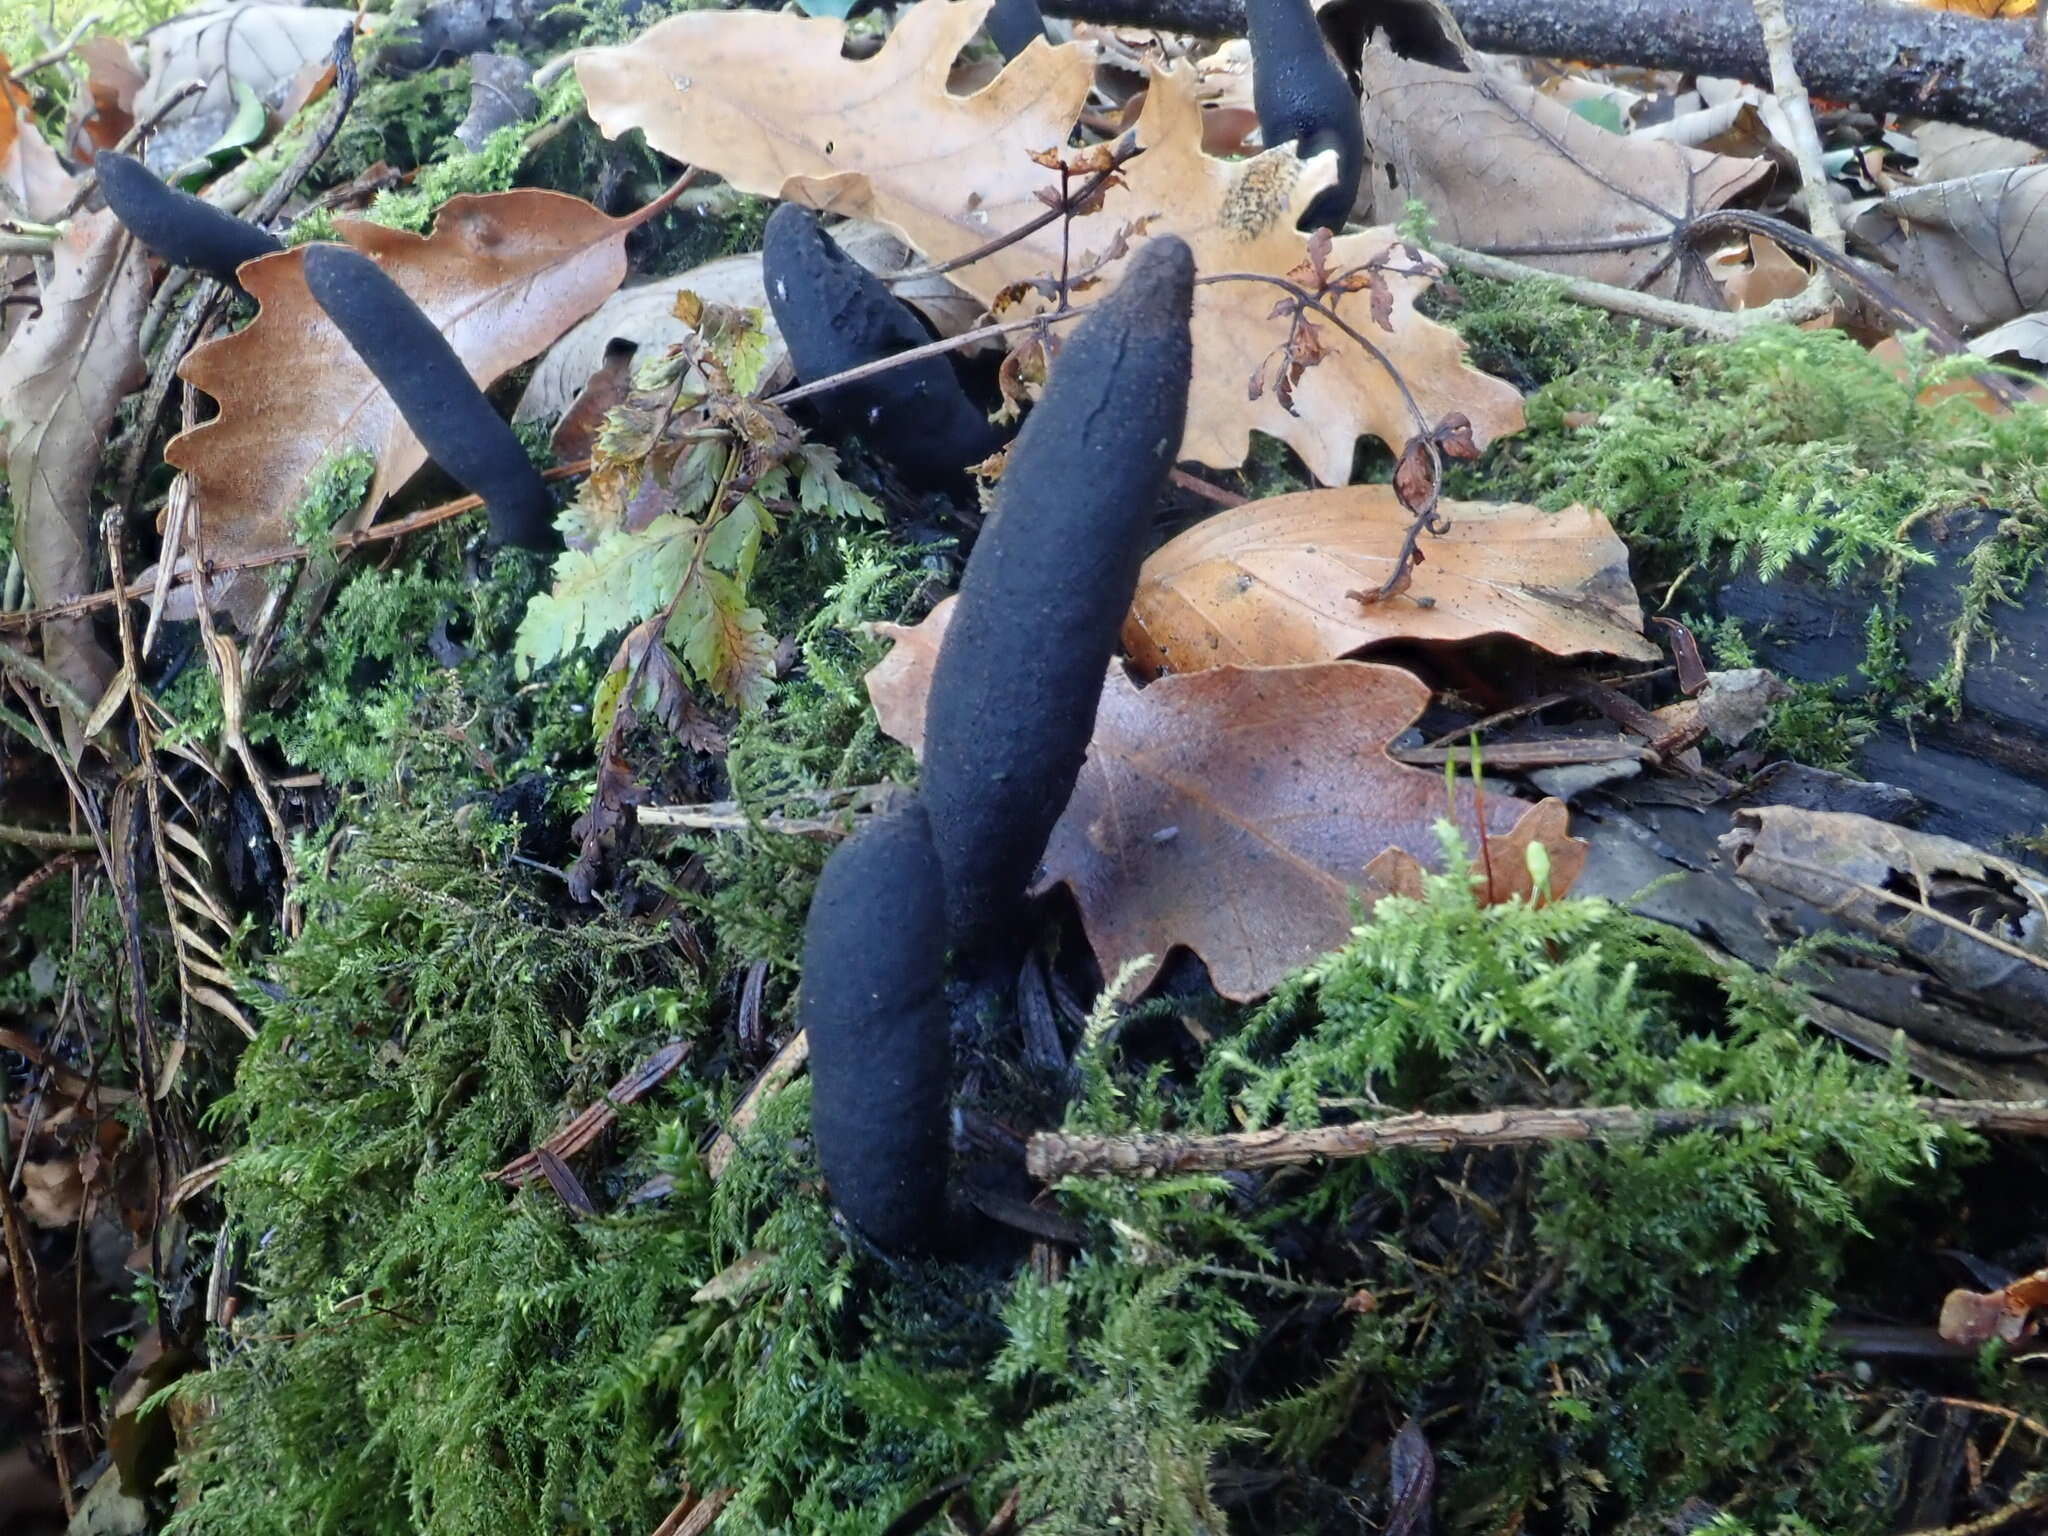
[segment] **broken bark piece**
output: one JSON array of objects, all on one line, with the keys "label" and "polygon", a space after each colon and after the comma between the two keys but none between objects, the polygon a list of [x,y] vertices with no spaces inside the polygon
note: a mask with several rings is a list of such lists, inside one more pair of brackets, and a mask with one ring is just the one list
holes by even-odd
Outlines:
[{"label": "broken bark piece", "polygon": [[138,160],[124,154],[103,152],[94,162],[101,188],[113,213],[137,240],[169,264],[200,270],[241,291],[235,273],[242,263],[284,249],[275,235],[162,182]]},{"label": "broken bark piece", "polygon": [[833,853],[819,879],[807,919],[797,1019],[809,1043],[813,1134],[832,1200],[851,1224],[885,1251],[900,1254],[930,1253],[949,1242],[946,1190],[949,1151],[950,1035],[942,984],[946,939],[942,874],[925,809],[914,799],[903,808],[876,818]]},{"label": "broken bark piece", "polygon": [[1358,99],[1327,43],[1308,0],[1247,0],[1248,35],[1253,57],[1253,96],[1263,141],[1270,147],[1292,141],[1301,160],[1332,150],[1339,156],[1337,182],[1319,194],[1300,218],[1299,228],[1341,231],[1357,198],[1367,151]]},{"label": "broken bark piece", "polygon": [[934,671],[924,740],[923,793],[946,878],[948,915],[955,945],[967,952],[983,948],[1018,904],[1072,791],[1087,750],[1106,670],[1133,595],[1150,522],[1183,432],[1191,364],[1192,253],[1177,237],[1156,237],[1141,246],[1121,287],[1094,307],[1057,356],[1045,394],[1013,446],[994,509],[965,568],[956,611]]},{"label": "broken bark piece", "polygon": [[493,409],[446,338],[397,283],[370,258],[348,247],[322,244],[306,248],[305,279],[313,296],[392,399],[430,457],[461,485],[485,501],[492,538],[498,543],[543,550],[559,548],[547,488],[511,428]]},{"label": "broken bark piece", "polygon": [[[932,339],[909,308],[895,298],[887,286],[842,251],[809,210],[785,202],[769,219],[763,241],[763,274],[772,312],[800,382],[814,381],[928,344]],[[907,479],[923,490],[957,486],[966,469],[998,449],[1004,436],[968,398],[947,357],[932,357],[829,390],[816,398],[816,408],[837,428],[857,432]]]}]

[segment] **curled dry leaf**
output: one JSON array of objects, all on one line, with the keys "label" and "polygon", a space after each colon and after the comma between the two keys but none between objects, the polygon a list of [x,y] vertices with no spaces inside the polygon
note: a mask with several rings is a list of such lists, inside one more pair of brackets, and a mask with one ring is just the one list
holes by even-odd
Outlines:
[{"label": "curled dry leaf", "polygon": [[[63,602],[95,591],[99,543],[91,493],[106,435],[119,402],[143,378],[138,336],[149,293],[144,254],[109,211],[74,218],[53,254],[53,272],[38,315],[22,324],[0,356],[0,416],[6,419],[7,477],[16,512],[14,542],[37,604]],[[115,672],[115,663],[87,618],[54,621],[44,628],[44,660],[91,708]],[[66,715],[66,728],[75,751],[84,723]]]},{"label": "curled dry leaf", "polygon": [[1580,505],[1553,514],[1524,504],[1441,503],[1451,528],[1423,545],[1425,555],[1400,598],[1367,606],[1350,594],[1378,589],[1390,575],[1412,517],[1386,485],[1329,488],[1258,501],[1210,517],[1170,541],[1146,561],[1123,639],[1134,664],[1144,673],[1196,671],[1219,665],[1271,666],[1337,659],[1391,639],[1453,642],[1506,633],[1555,655],[1598,653],[1649,661],[1661,653],[1642,634],[1641,606],[1629,577],[1627,550],[1602,516]]},{"label": "curled dry leaf", "polygon": [[2048,876],[1949,838],[1900,827],[1858,814],[1769,806],[1740,811],[1722,842],[1742,880],[1816,907],[1847,927],[1888,945],[1956,989],[2048,1038]]},{"label": "curled dry leaf", "polygon": [[278,106],[302,67],[329,54],[341,32],[353,22],[348,12],[285,4],[252,3],[192,11],[151,29],[147,35],[148,77],[134,98],[134,116],[147,119],[190,79],[204,82],[204,90],[172,107],[146,151],[149,165],[161,174],[200,151],[223,131],[236,111],[234,87],[238,82],[272,106]]},{"label": "curled dry leaf", "polygon": [[1851,233],[1874,248],[1885,265],[1895,270],[1897,285],[1945,310],[1961,331],[1973,333],[2039,309],[2048,301],[2048,165],[2028,165],[1929,184],[1901,187],[1867,207],[1853,222]]},{"label": "curled dry leaf", "polygon": [[[1443,776],[1398,764],[1384,749],[1421,714],[1430,690],[1406,671],[1368,663],[1333,662],[1305,666],[1225,667],[1136,687],[1117,665],[1108,674],[1086,763],[1044,855],[1037,890],[1065,881],[1076,894],[1095,954],[1107,976],[1138,955],[1156,959],[1136,983],[1141,988],[1176,944],[1202,956],[1220,993],[1241,1001],[1260,995],[1298,965],[1344,942],[1355,904],[1414,889],[1439,856],[1435,824],[1447,811]],[[1530,895],[1527,846],[1539,841],[1548,853],[1552,897],[1567,890],[1584,862],[1585,844],[1568,836],[1563,802],[1527,803],[1492,794],[1485,801],[1491,900]],[[930,676],[954,607],[950,598],[917,626],[875,625],[896,646],[866,679],[882,731],[919,752]],[[1475,853],[1481,845],[1470,786],[1459,784],[1456,819]]]},{"label": "curled dry leaf", "polygon": [[[1135,984],[1144,985],[1171,949],[1184,946],[1202,958],[1219,993],[1238,1001],[1259,997],[1295,968],[1345,942],[1359,906],[1369,907],[1383,895],[1367,868],[1391,849],[1433,867],[1441,856],[1434,824],[1449,813],[1474,851],[1480,847],[1479,820],[1469,782],[1459,782],[1453,810],[1441,775],[1403,766],[1384,749],[1421,714],[1429,688],[1404,670],[1358,661],[1277,668],[1223,668],[1161,680],[1140,691],[1116,668],[1105,687],[1087,762],[1045,853],[1038,890],[1063,882],[1074,891],[1097,961],[1108,975],[1144,954],[1157,958]],[[1517,852],[1539,832],[1549,851],[1552,895],[1561,894],[1583,859],[1584,845],[1563,835],[1563,807],[1489,795],[1483,811],[1488,840],[1506,837]]]},{"label": "curled dry leaf", "polygon": [[1443,238],[1460,245],[1496,249],[1547,269],[1714,305],[1713,285],[1691,261],[1672,261],[1668,238],[1698,215],[1723,206],[1757,185],[1773,170],[1769,161],[1708,153],[1663,140],[1609,132],[1541,92],[1490,70],[1477,61],[1463,73],[1404,58],[1376,43],[1366,49],[1362,65],[1363,107],[1375,198],[1396,208],[1409,199],[1427,203]]},{"label": "curled dry leaf", "polygon": [[[593,118],[609,136],[639,127],[660,151],[716,172],[743,190],[882,221],[935,261],[961,257],[1046,211],[1039,193],[1058,189],[1056,174],[1031,158],[1067,141],[1089,89],[1088,49],[1032,45],[979,93],[955,97],[944,88],[950,62],[982,22],[988,0],[923,0],[905,13],[879,55],[865,62],[842,57],[842,23],[752,12],[696,12],[668,19],[624,47],[593,50],[577,62]],[[1289,442],[1320,480],[1348,480],[1357,437],[1369,431],[1397,450],[1420,428],[1456,411],[1469,416],[1479,445],[1521,425],[1520,399],[1511,386],[1465,367],[1461,340],[1412,309],[1441,269],[1381,228],[1339,237],[1327,256],[1333,273],[1379,265],[1374,288],[1328,301],[1385,356],[1385,363],[1318,318],[1326,355],[1299,380],[1291,412],[1272,389],[1249,401],[1246,381],[1262,372],[1289,329],[1273,312],[1280,289],[1253,281],[1198,288],[1193,323],[1196,374],[1180,456],[1223,467],[1244,461],[1253,427]],[[1309,247],[1294,221],[1335,176],[1334,156],[1301,163],[1285,148],[1237,163],[1205,155],[1193,73],[1183,66],[1154,76],[1136,132],[1145,148],[1098,210],[1073,221],[1073,270],[1085,271],[1136,229],[1186,239],[1204,276],[1246,271],[1279,278],[1302,267]],[[1063,234],[1057,222],[950,275],[985,305],[1009,288],[1042,305],[1031,282],[1062,271]],[[1128,262],[1112,260],[1079,298],[1090,303],[1112,291]],[[1426,421],[1419,422],[1387,366],[1397,369]]]},{"label": "curled dry leaf", "polygon": [[772,373],[785,355],[763,285],[760,253],[750,252],[716,259],[685,272],[622,288],[561,336],[540,360],[513,413],[515,423],[559,417],[606,361],[608,347],[615,341],[632,345],[641,361],[657,355],[694,332],[695,326],[677,313],[676,295],[687,290],[704,304],[759,311],[761,329],[771,345],[762,376]]},{"label": "curled dry leaf", "polygon": [[1974,1348],[1996,1339],[2008,1345],[2019,1343],[2029,1332],[2029,1315],[2048,1306],[2048,1269],[2041,1269],[2013,1281],[1996,1291],[1983,1293],[1962,1289],[1952,1290],[1944,1299],[1938,1326],[1939,1336],[1948,1341]]},{"label": "curled dry leaf", "polygon": [[[359,447],[374,455],[378,465],[361,517],[365,519],[427,459],[390,398],[307,292],[301,246],[243,266],[242,282],[261,307],[246,328],[193,350],[179,373],[219,402],[219,416],[171,440],[164,457],[191,477],[209,559],[226,560],[291,548],[296,543],[291,517],[316,466],[340,452]],[[335,221],[343,239],[378,262],[443,331],[471,374],[483,387],[541,351],[616,289],[625,272],[624,240],[635,219],[612,219],[584,200],[543,190],[451,198],[427,237],[355,220]],[[174,617],[190,617],[189,586],[165,610]]]}]

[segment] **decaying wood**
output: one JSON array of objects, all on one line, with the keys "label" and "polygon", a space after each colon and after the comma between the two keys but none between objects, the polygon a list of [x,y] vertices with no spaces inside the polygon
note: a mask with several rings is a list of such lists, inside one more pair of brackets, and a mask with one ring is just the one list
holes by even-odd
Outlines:
[{"label": "decaying wood", "polygon": [[[1049,1180],[1078,1175],[1146,1176],[1155,1174],[1244,1170],[1330,1159],[1366,1157],[1397,1150],[1438,1151],[1608,1139],[1768,1123],[1774,1112],[1768,1105],[1697,1110],[1606,1107],[1582,1109],[1510,1108],[1460,1115],[1405,1114],[1381,1120],[1301,1130],[1283,1128],[1208,1136],[1145,1135],[1126,1137],[1037,1134],[1029,1142],[1026,1167],[1035,1178]],[[1948,1124],[2026,1136],[2048,1136],[2048,1100],[1972,1101],[1921,1099],[1916,1104],[1929,1117]]]},{"label": "decaying wood", "polygon": [[[1841,0],[1789,0],[1797,63],[1808,87],[1817,94],[1863,107],[1973,126],[2034,143],[2048,143],[2048,89],[2027,22],[1985,21],[1936,10]],[[1678,0],[1577,0],[1566,6],[1547,0],[1448,0],[1470,43],[1482,50],[1684,70],[1765,84],[1769,71],[1758,21],[1749,6]],[[1244,36],[1244,0],[1044,0],[1046,14],[1091,22],[1147,26],[1213,37]],[[1362,24],[1372,26],[1377,4],[1363,6]]]}]

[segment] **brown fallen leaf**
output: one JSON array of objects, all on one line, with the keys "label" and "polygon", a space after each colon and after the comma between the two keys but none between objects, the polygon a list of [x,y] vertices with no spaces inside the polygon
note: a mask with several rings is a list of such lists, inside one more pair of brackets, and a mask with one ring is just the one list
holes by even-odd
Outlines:
[{"label": "brown fallen leaf", "polygon": [[[582,54],[577,67],[594,119],[608,136],[641,127],[652,147],[721,175],[743,190],[882,221],[935,262],[964,256],[1046,211],[1038,194],[1058,188],[1057,175],[1030,157],[1066,143],[1089,88],[1088,49],[1032,45],[977,94],[953,97],[943,88],[950,62],[980,25],[990,0],[922,0],[904,14],[879,55],[864,61],[842,57],[843,23],[750,11],[689,13],[660,23],[631,44]],[[1248,385],[1288,337],[1288,322],[1274,313],[1283,291],[1260,281],[1198,287],[1193,323],[1196,374],[1180,456],[1224,468],[1244,461],[1254,427],[1289,443],[1320,480],[1347,481],[1358,436],[1369,431],[1396,449],[1453,411],[1470,417],[1479,446],[1521,425],[1520,398],[1510,386],[1464,366],[1462,341],[1412,308],[1442,269],[1385,227],[1338,237],[1327,252],[1331,272],[1377,266],[1373,288],[1329,300],[1386,360],[1314,316],[1325,357],[1299,380],[1292,414],[1276,389],[1248,400]],[[1153,76],[1136,132],[1146,151],[1123,168],[1124,183],[1072,224],[1073,270],[1085,271],[1135,230],[1187,239],[1204,277],[1244,271],[1279,278],[1304,266],[1309,245],[1294,221],[1335,174],[1333,155],[1303,164],[1285,147],[1242,162],[1206,156],[1193,71],[1184,65]],[[985,305],[1023,284],[1022,311],[1050,302],[1028,285],[1063,270],[1063,231],[1058,221],[950,275]],[[1127,262],[1111,260],[1078,299],[1087,304],[1113,290]],[[1390,365],[1417,402],[1412,411]]]},{"label": "brown fallen leaf", "polygon": [[1696,262],[1672,261],[1669,237],[1699,214],[1722,207],[1763,181],[1773,170],[1771,162],[1704,152],[1662,139],[1609,132],[1539,91],[1488,69],[1478,61],[1462,73],[1402,57],[1378,40],[1366,48],[1361,68],[1364,116],[1374,198],[1395,208],[1415,199],[1427,204],[1444,239],[1464,246],[1495,249],[1546,269],[1714,305],[1717,293]]},{"label": "brown fallen leaf", "polygon": [[[1419,891],[1422,874],[1440,858],[1434,824],[1448,811],[1443,775],[1398,764],[1385,747],[1419,716],[1431,692],[1405,670],[1368,663],[1341,662],[1261,668],[1227,666],[1157,681],[1140,691],[1118,665],[1110,668],[1082,776],[1046,850],[1036,891],[1064,882],[1075,892],[1096,958],[1107,976],[1143,954],[1154,957],[1133,988],[1146,986],[1175,945],[1202,957],[1219,992],[1238,1001],[1260,996],[1297,966],[1344,943],[1359,908],[1398,891]],[[1488,900],[1531,894],[1527,846],[1540,841],[1548,852],[1551,897],[1567,891],[1584,862],[1586,844],[1567,836],[1565,805],[1488,795],[1485,802]],[[919,752],[931,672],[954,606],[950,598],[917,626],[876,625],[897,646],[866,680],[882,731]],[[1469,781],[1458,783],[1456,818],[1475,857],[1482,848]]]},{"label": "brown fallen leaf", "polygon": [[26,106],[11,100],[0,103],[0,186],[30,219],[44,223],[60,218],[75,189],[77,181],[64,167],[54,148],[43,138]]},{"label": "brown fallen leaf", "polygon": [[923,621],[911,626],[877,620],[869,626],[874,635],[891,642],[891,650],[863,679],[882,731],[907,746],[920,761],[931,673],[957,605],[957,596],[949,596],[936,605]]},{"label": "brown fallen leaf", "polygon": [[[795,200],[829,212],[867,215],[896,228],[913,247],[935,260],[950,259],[1045,212],[1035,193],[1058,182],[1028,157],[1065,142],[1087,98],[1094,70],[1088,47],[1033,45],[982,91],[954,97],[945,86],[952,61],[980,29],[992,0],[938,1],[905,10],[878,54],[864,61],[842,57],[845,26],[839,20],[753,11],[684,13],[658,23],[626,45],[584,51],[575,64],[592,119],[609,138],[640,127],[650,147],[718,174],[743,191]],[[954,277],[983,298],[1044,271],[1043,245],[1012,246]]]},{"label": "brown fallen leaf", "polygon": [[2039,1270],[2020,1278],[1994,1292],[1982,1293],[1958,1288],[1944,1298],[1938,1325],[1939,1336],[1948,1342],[1977,1347],[1995,1338],[2010,1346],[2028,1335],[2030,1313],[2048,1306],[2048,1269]]},{"label": "brown fallen leaf", "polygon": [[[425,452],[400,417],[390,397],[311,298],[305,283],[302,246],[244,265],[240,277],[260,309],[247,328],[194,349],[179,373],[219,402],[219,416],[171,440],[164,457],[191,477],[210,559],[226,560],[291,548],[297,542],[290,518],[316,465],[349,447],[373,453],[378,465],[359,523],[426,462]],[[539,353],[616,289],[625,272],[624,240],[638,216],[615,220],[584,200],[540,189],[451,198],[426,237],[358,220],[335,220],[343,239],[379,262],[441,329],[480,386]],[[166,610],[173,617],[190,616],[190,586],[178,588]]]},{"label": "brown fallen leaf", "polygon": [[[1529,807],[1507,834],[1490,834],[1482,845],[1472,850],[1472,883],[1479,905],[1494,905],[1519,900],[1541,904],[1567,893],[1583,868],[1589,844],[1569,835],[1569,807],[1562,799],[1548,798]],[[1367,879],[1386,894],[1422,899],[1429,870],[1408,848],[1393,847],[1373,858],[1366,866]],[[1536,844],[1544,849],[1540,858],[1547,875],[1539,891],[1528,852]],[[1525,802],[1513,801],[1518,810]]]},{"label": "brown fallen leaf", "polygon": [[1744,245],[1710,259],[1710,269],[1722,287],[1729,310],[1755,309],[1775,301],[1795,297],[1805,289],[1810,273],[1786,253],[1782,246],[1764,235],[1749,235]]},{"label": "brown fallen leaf", "polygon": [[73,149],[89,161],[97,150],[113,148],[133,124],[135,104],[146,77],[136,64],[126,45],[117,38],[100,36],[83,39],[74,49],[76,57],[86,65],[86,75],[80,90],[82,110],[73,111]]},{"label": "brown fallen leaf", "polygon": [[[5,417],[8,483],[16,510],[15,543],[35,602],[44,606],[88,594],[97,589],[99,538],[91,494],[107,432],[121,398],[141,383],[143,370],[138,338],[149,294],[145,255],[111,212],[99,211],[75,218],[53,252],[53,270],[38,315],[22,323],[0,355],[0,417]],[[91,710],[115,672],[115,662],[87,617],[52,621],[43,630],[44,659]],[[65,728],[74,754],[83,739],[83,721],[65,713]]]},{"label": "brown fallen leaf", "polygon": [[1943,983],[2048,1039],[2048,875],[1951,839],[1850,813],[1810,811],[1785,805],[1741,809],[1721,841],[1736,875],[1753,886],[1815,906],[1842,926],[1878,940],[1938,977]]},{"label": "brown fallen leaf", "polygon": [[1412,518],[1388,486],[1360,484],[1260,500],[1212,516],[1168,542],[1146,561],[1123,637],[1126,650],[1142,674],[1195,671],[1218,665],[1270,666],[1337,659],[1390,639],[1450,642],[1508,633],[1555,655],[1598,653],[1649,661],[1661,653],[1643,634],[1639,601],[1629,577],[1627,550],[1602,516],[1580,505],[1553,514],[1528,505],[1444,502],[1451,529],[1425,543],[1426,554],[1400,598],[1365,606],[1349,594],[1378,588],[1388,577]]},{"label": "brown fallen leaf", "polygon": [[[1148,984],[1171,949],[1184,946],[1202,958],[1219,993],[1241,1002],[1263,995],[1290,971],[1345,942],[1360,910],[1384,896],[1367,867],[1392,848],[1433,866],[1441,855],[1434,824],[1449,812],[1443,776],[1398,764],[1384,750],[1429,702],[1428,687],[1403,670],[1358,661],[1275,668],[1222,668],[1159,680],[1140,692],[1117,668],[1105,687],[1086,764],[1047,848],[1036,890],[1065,882],[1075,894],[1097,961],[1107,975],[1145,954],[1155,958],[1133,986]],[[1562,836],[1562,812],[1492,794],[1483,807],[1488,840],[1508,837],[1517,851],[1541,827],[1550,850],[1551,894],[1561,893],[1583,859],[1584,845]],[[1481,846],[1470,783],[1459,781],[1453,817],[1474,852]],[[1519,824],[1535,815],[1548,818],[1526,831]]]}]

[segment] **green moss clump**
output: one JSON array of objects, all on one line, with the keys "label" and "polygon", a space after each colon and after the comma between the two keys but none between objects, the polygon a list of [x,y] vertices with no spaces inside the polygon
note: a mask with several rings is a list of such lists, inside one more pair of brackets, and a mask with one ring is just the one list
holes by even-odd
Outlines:
[{"label": "green moss clump", "polygon": [[[1865,1399],[1836,1378],[1825,1330],[1873,1240],[1957,1142],[1918,1113],[1904,1072],[1870,1066],[1813,1037],[1766,979],[1716,971],[1688,941],[1597,901],[1476,908],[1462,879],[1437,878],[1426,901],[1384,900],[1351,945],[1294,979],[1204,1066],[1200,1122],[1214,1129],[1319,1123],[1339,1104],[1455,1113],[1495,1105],[1769,1106],[1769,1114],[1728,1127],[1458,1158],[1400,1155],[1331,1169],[1262,1215],[1270,1233],[1336,1222],[1357,1258],[1342,1280],[1387,1300],[1357,1325],[1330,1376],[1259,1416],[1294,1456],[1345,1445],[1342,1429],[1369,1401],[1392,1423],[1440,1398],[1464,1407],[1436,1442],[1448,1513],[1460,1529],[1519,1525],[1544,1508],[1568,1530],[1645,1529],[1696,1499],[1719,1505],[1743,1489],[1771,1489],[1757,1527],[1793,1516],[1841,1533],[1887,1529],[1879,1464],[1897,1452],[1869,1434]],[[1359,1370],[1401,1361],[1387,1382]]]}]

